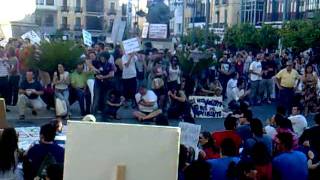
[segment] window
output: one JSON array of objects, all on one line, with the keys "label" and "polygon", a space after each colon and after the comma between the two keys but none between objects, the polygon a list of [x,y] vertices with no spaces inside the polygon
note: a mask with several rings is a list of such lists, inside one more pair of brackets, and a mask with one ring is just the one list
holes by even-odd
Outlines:
[{"label": "window", "polygon": [[222,4],[228,4],[228,0],[222,0]]},{"label": "window", "polygon": [[46,0],[46,5],[53,6],[54,4],[54,0]]},{"label": "window", "polygon": [[91,30],[103,30],[103,18],[100,18],[96,16],[87,16],[86,19],[86,29]]},{"label": "window", "polygon": [[110,10],[115,11],[115,2],[111,2],[110,5]]},{"label": "window", "polygon": [[66,17],[62,17],[62,23],[63,25],[67,25],[68,23],[68,18]]},{"label": "window", "polygon": [[66,7],[67,5],[67,0],[63,0],[63,6]]},{"label": "window", "polygon": [[219,5],[219,0],[215,0],[215,5]]},{"label": "window", "polygon": [[35,17],[35,22],[38,26],[42,26],[42,19],[40,15],[38,14],[36,14]]},{"label": "window", "polygon": [[86,8],[88,12],[103,12],[104,2],[103,0],[87,0],[86,3]]},{"label": "window", "polygon": [[44,0],[37,0],[36,3],[38,5],[44,5]]},{"label": "window", "polygon": [[81,18],[80,17],[76,17],[76,20],[75,25],[78,27],[82,26],[81,25]]},{"label": "window", "polygon": [[76,7],[79,8],[81,7],[81,0],[76,0]]},{"label": "window", "polygon": [[52,14],[48,14],[45,18],[45,25],[49,27],[53,27],[54,25],[54,18]]}]

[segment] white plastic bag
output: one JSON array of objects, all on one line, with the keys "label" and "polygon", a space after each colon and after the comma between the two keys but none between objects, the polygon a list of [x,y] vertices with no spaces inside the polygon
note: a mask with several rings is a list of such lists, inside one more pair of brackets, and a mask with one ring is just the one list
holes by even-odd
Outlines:
[{"label": "white plastic bag", "polygon": [[65,101],[58,98],[56,98],[55,104],[56,116],[66,116],[67,114],[67,105]]}]

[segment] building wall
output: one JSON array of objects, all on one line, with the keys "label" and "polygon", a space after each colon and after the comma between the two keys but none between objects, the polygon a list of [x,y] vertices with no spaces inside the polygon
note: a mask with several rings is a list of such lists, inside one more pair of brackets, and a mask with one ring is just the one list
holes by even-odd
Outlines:
[{"label": "building wall", "polygon": [[238,23],[240,23],[240,1],[238,0],[212,0],[211,19],[211,23],[213,26],[214,27],[232,26]]}]

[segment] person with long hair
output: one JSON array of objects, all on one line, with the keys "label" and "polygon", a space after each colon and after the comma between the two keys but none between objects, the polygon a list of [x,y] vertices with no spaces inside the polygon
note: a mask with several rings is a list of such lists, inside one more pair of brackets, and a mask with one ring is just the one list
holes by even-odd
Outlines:
[{"label": "person with long hair", "polygon": [[181,72],[179,64],[179,60],[177,56],[172,56],[170,60],[170,62],[167,72],[168,70],[168,84],[167,82],[168,89],[177,88],[179,87],[177,86],[181,83],[180,78]]},{"label": "person with long hair", "polygon": [[18,137],[16,132],[14,128],[8,128],[3,130],[0,142],[0,179],[12,180],[16,180],[18,178],[17,175],[18,152]]},{"label": "person with long hair", "polygon": [[57,70],[54,74],[53,78],[53,82],[55,87],[55,96],[66,103],[67,107],[67,114],[65,115],[68,115],[70,107],[69,100],[69,85],[70,83],[69,72],[65,71],[65,68],[63,64],[58,64],[57,69]]},{"label": "person with long hair", "polygon": [[13,47],[9,47],[7,52],[8,62],[9,66],[10,64],[9,74],[8,99],[8,100],[7,104],[10,105],[14,106],[17,104],[18,98],[19,84],[20,78],[18,68],[18,59],[16,56],[15,48]]},{"label": "person with long hair", "polygon": [[219,148],[215,145],[214,138],[213,140],[212,136],[210,132],[202,132],[199,137],[199,144],[200,144],[202,149],[205,153],[205,160],[212,159],[220,158],[220,152]]},{"label": "person with long hair", "polygon": [[304,88],[303,90],[304,100],[305,114],[306,116],[309,112],[313,112],[315,109],[317,105],[317,77],[314,71],[312,64],[307,64],[306,66],[304,75],[301,78]]}]

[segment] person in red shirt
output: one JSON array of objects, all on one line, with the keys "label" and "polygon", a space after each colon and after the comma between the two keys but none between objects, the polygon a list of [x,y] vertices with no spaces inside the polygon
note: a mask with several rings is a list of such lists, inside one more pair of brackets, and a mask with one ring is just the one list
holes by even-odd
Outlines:
[{"label": "person in red shirt", "polygon": [[212,159],[220,158],[220,151],[218,147],[215,144],[214,140],[211,135],[210,132],[202,132],[199,137],[199,144],[201,145],[202,149],[205,153],[205,157],[204,158],[205,160]]}]

